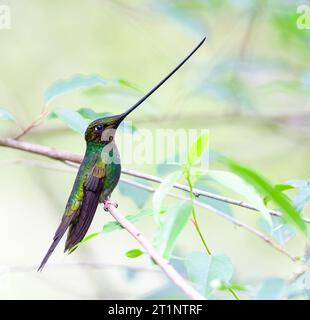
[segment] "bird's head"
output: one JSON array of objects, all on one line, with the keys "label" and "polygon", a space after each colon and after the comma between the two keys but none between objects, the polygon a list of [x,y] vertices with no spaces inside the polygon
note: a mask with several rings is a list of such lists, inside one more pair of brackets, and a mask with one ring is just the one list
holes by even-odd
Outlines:
[{"label": "bird's head", "polygon": [[130,108],[125,112],[119,115],[106,117],[101,118],[94,121],[89,125],[85,133],[85,138],[87,142],[93,142],[105,145],[113,141],[116,130],[122,121],[134,110],[143,102],[150,96],[162,85],[192,56],[199,48],[202,45],[206,38],[204,37],[203,39],[189,55],[180,63],[163,79],[137,102]]},{"label": "bird's head", "polygon": [[107,144],[113,141],[115,133],[118,127],[122,121],[123,121],[127,114],[123,112],[123,114],[112,116],[105,117],[95,120],[89,124],[85,133],[85,140],[88,142],[93,142],[101,144]]}]

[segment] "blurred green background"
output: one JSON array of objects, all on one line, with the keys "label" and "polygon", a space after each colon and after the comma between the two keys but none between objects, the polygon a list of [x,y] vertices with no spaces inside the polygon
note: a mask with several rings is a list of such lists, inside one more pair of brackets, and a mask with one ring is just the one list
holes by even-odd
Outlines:
[{"label": "blurred green background", "polygon": [[[307,179],[309,174],[310,74],[310,30],[301,30],[296,27],[298,1],[207,1],[200,0],[72,1],[12,0],[2,2],[10,6],[12,23],[11,30],[0,30],[1,55],[0,64],[0,107],[9,110],[24,128],[38,116],[43,106],[45,92],[57,79],[67,79],[76,74],[90,75],[96,74],[105,79],[125,79],[145,92],[159,80],[206,35],[208,40],[193,59],[130,118],[138,129],[175,128],[206,128],[210,130],[211,148],[253,168],[275,183],[282,183],[291,179]],[[138,246],[126,232],[116,232],[94,238],[69,256],[62,254],[63,243],[56,249],[43,273],[35,273],[36,269],[47,249],[61,217],[74,180],[74,174],[9,163],[19,159],[32,159],[55,163],[31,154],[0,148],[0,244],[0,299],[129,299],[179,297],[162,273],[153,269],[147,255],[132,260],[125,256],[125,252]],[[235,268],[235,279],[249,287],[249,292],[239,294],[246,299],[255,297],[264,279],[274,277],[289,279],[298,266],[248,232],[204,210],[198,209],[199,220],[213,252],[230,256]],[[72,92],[53,100],[48,109],[64,107],[74,110],[85,107],[101,112],[119,113],[132,104],[141,94],[127,89],[90,90]],[[69,129],[59,120],[49,120],[25,136],[24,140],[82,154],[86,144],[79,134]],[[188,225],[178,241],[177,250],[181,255],[202,249],[200,242],[192,226]],[[136,213],[138,209],[134,202],[117,188],[113,195],[121,210],[128,214]],[[257,227],[257,214],[234,207],[231,211],[243,221]],[[295,255],[304,255],[304,240],[299,236],[287,242],[287,250]],[[0,121],[0,137],[14,137],[21,131],[11,122]],[[99,209],[89,232],[99,231],[106,221],[112,220],[104,211]],[[154,225],[152,218],[146,218],[137,225],[150,239],[153,235]],[[159,174],[155,166],[131,165],[131,169],[153,174]],[[219,297],[232,298],[226,292]],[[151,207],[151,197],[144,206]],[[224,190],[226,195],[238,197]]]}]

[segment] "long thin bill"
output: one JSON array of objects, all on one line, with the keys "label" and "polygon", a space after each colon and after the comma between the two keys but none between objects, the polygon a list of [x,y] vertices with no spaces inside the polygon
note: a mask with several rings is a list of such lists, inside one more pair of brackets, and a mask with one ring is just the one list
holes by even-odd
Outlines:
[{"label": "long thin bill", "polygon": [[192,55],[201,47],[204,42],[206,38],[207,37],[204,37],[201,42],[197,45],[187,57],[180,63],[163,79],[153,88],[137,102],[134,105],[121,115],[122,120],[123,119],[130,113],[135,109],[150,96],[161,86],[179,69],[185,64],[187,60],[189,60]]}]

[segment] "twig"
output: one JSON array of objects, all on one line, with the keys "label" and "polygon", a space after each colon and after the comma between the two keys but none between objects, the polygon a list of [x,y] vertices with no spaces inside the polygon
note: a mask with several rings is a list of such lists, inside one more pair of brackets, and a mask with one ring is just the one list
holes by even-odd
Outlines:
[{"label": "twig", "polygon": [[62,165],[53,165],[53,163],[46,162],[42,161],[25,159],[15,159],[11,160],[6,160],[0,161],[0,166],[7,165],[23,165],[38,168],[47,169],[56,171],[67,172],[73,173],[77,171],[77,168],[70,167]]},{"label": "twig", "polygon": [[42,124],[44,118],[47,116],[48,112],[47,108],[45,107],[44,107],[39,115],[37,119],[36,119],[32,122],[24,129],[23,129],[21,133],[15,137],[15,140],[18,140],[25,135],[34,128]]},{"label": "twig", "polygon": [[[219,216],[231,222],[237,226],[241,227],[255,235],[260,238],[275,249],[288,257],[293,261],[297,261],[297,259],[286,251],[284,247],[280,245],[275,242],[270,238],[261,232],[250,226],[238,220],[209,205],[196,200],[194,200],[193,203],[198,206],[218,215]],[[146,190],[150,192],[155,192],[154,188],[132,181],[122,178],[121,181]],[[182,200],[190,200],[190,198],[179,195],[172,193],[168,193],[168,197],[169,196]]]},{"label": "twig", "polygon": [[310,263],[308,260],[306,263],[298,266],[297,270],[293,272],[293,273],[288,280],[289,283],[293,283],[294,282],[304,274],[310,267]]},{"label": "twig", "polygon": [[[252,210],[256,211],[260,211],[259,209],[252,205],[243,201],[237,200],[219,195],[209,192],[195,188],[193,188],[193,193],[196,198],[203,196],[216,200],[224,202],[241,207]],[[151,175],[124,168],[122,169],[122,173],[150,181],[158,183],[162,183],[163,180],[161,178]],[[188,192],[190,191],[189,187],[182,184],[174,184],[174,188]],[[275,216],[280,217],[283,215],[279,212],[274,210],[268,210],[269,214]],[[310,223],[310,219],[304,218],[303,219],[305,222]],[[1,139],[0,144],[1,146]]]},{"label": "twig", "polygon": [[186,171],[186,178],[189,188],[189,197],[192,204],[192,214],[194,225],[195,228],[199,236],[208,255],[211,255],[211,252],[201,231],[198,222],[197,218],[196,213],[194,202],[194,197],[192,183],[190,178],[190,174],[188,168]]},{"label": "twig", "polygon": [[117,222],[139,242],[144,249],[169,278],[173,281],[175,285],[179,288],[189,297],[194,300],[204,300],[205,298],[196,291],[193,287],[189,285],[183,277],[169,264],[169,262],[162,258],[153,247],[149,241],[145,238],[135,226],[131,223],[130,223],[112,204],[108,206],[108,210]]},{"label": "twig", "polygon": [[[16,149],[25,151],[44,156],[65,162],[68,161],[74,163],[81,163],[83,158],[79,155],[64,151],[36,144],[26,142],[18,141],[14,139],[6,138],[0,138],[0,146],[3,146]],[[254,206],[243,201],[233,199],[202,190],[194,188],[193,193],[196,197],[203,196],[234,205],[256,211],[260,210]],[[127,168],[123,168],[121,173],[128,175],[150,181],[157,183],[162,183],[163,180],[161,178],[151,175],[143,173],[138,172]],[[181,184],[175,184],[174,187],[180,190],[184,191],[189,192],[189,187]],[[275,216],[280,217],[282,216],[280,212],[273,210],[268,210],[269,214]],[[310,223],[310,219],[306,218],[302,218],[306,223]]]},{"label": "twig", "polygon": [[[208,210],[216,214],[233,223],[238,226],[242,227],[255,235],[259,237],[277,250],[283,253],[291,259],[295,261],[295,258],[285,251],[285,249],[272,241],[272,240],[263,234],[234,218],[232,218],[226,214],[217,210],[213,207],[205,204],[201,202],[194,200],[194,204],[198,206]],[[71,173],[76,172],[77,168],[72,166],[66,162],[67,165],[70,165],[70,167],[58,167],[49,163],[34,160],[22,159],[16,159],[12,160],[8,160],[0,161],[0,166],[3,165],[19,164],[23,165],[32,166],[39,168],[55,170],[63,172],[67,172]],[[156,189],[141,183],[124,178],[120,177],[122,182],[150,192],[154,193]],[[173,193],[169,192],[168,196],[178,199],[183,200],[190,200],[190,198]],[[252,231],[255,230],[255,232]]]},{"label": "twig", "polygon": [[[228,215],[227,215],[213,207],[203,203],[200,203],[200,206],[205,208],[212,212],[213,212],[231,222],[235,224],[236,226],[241,227],[245,229],[259,237],[268,244],[278,251],[282,253],[288,257],[294,262],[298,261],[298,259],[287,252],[284,247],[271,240],[272,239],[266,236],[266,235],[252,227]],[[197,202],[193,202],[196,203],[197,205]]]},{"label": "twig", "polygon": [[21,150],[40,155],[48,157],[57,160],[74,162],[75,163],[81,163],[83,159],[81,155],[74,154],[69,152],[58,150],[54,148],[44,146],[16,140],[15,139],[7,138],[1,139],[0,137],[0,145],[3,146],[9,147],[15,149]]},{"label": "twig", "polygon": [[299,265],[296,271],[294,271],[290,278],[288,280],[289,283],[293,283],[294,282],[299,278],[305,274],[310,267],[310,257],[309,259],[310,253],[310,245],[309,241],[306,245],[305,255],[306,259],[302,265]]}]

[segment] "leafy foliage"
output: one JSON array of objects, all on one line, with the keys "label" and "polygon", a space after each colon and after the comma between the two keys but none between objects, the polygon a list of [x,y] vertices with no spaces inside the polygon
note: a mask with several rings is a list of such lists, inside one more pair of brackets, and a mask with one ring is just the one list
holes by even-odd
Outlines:
[{"label": "leafy foliage", "polygon": [[279,191],[272,186],[267,180],[251,169],[232,161],[228,161],[227,163],[230,168],[241,176],[247,181],[257,188],[257,190],[263,194],[267,194],[280,209],[283,213],[283,218],[288,222],[294,224],[305,236],[307,233],[307,228],[299,213],[293,206],[289,200]]},{"label": "leafy foliage", "polygon": [[272,219],[272,225],[266,223],[266,221],[261,219],[258,219],[257,225],[267,234],[268,234],[272,237],[278,242],[283,245],[288,241],[293,238],[296,234],[297,233],[295,228],[291,225],[284,222],[282,218],[274,217]]},{"label": "leafy foliage", "polygon": [[68,92],[97,85],[105,85],[109,82],[108,81],[101,78],[100,76],[96,75],[91,75],[87,76],[83,75],[73,75],[71,78],[63,80],[59,80],[51,85],[47,90],[45,94],[44,101],[46,105],[50,103],[52,100],[61,95]]},{"label": "leafy foliage", "polygon": [[192,166],[197,164],[201,159],[201,158],[204,153],[208,149],[209,145],[209,135],[203,133],[197,138],[196,142],[191,145],[187,155],[187,162],[188,166]]},{"label": "leafy foliage", "polygon": [[229,284],[233,275],[233,266],[229,257],[223,256],[210,256],[204,253],[198,252],[193,252],[186,257],[185,263],[189,277],[195,285],[198,291],[206,297],[209,297],[214,291],[218,287],[218,283]]},{"label": "leafy foliage", "polygon": [[[270,139],[282,137],[293,141],[294,151],[279,160],[290,162],[300,142],[307,142],[308,137],[301,128],[308,129],[307,117],[309,112],[310,72],[307,64],[310,44],[307,30],[300,31],[296,26],[298,1],[272,1],[266,6],[260,1],[249,1],[159,0],[152,3],[151,10],[169,22],[177,23],[180,28],[186,29],[199,36],[206,31],[211,50],[215,52],[215,59],[196,61],[205,78],[189,82],[185,72],[183,79],[189,92],[194,93],[194,109],[202,99],[201,120],[204,126],[213,128],[211,109],[216,109],[214,123],[229,124],[229,133],[239,126],[251,134],[254,130],[252,124],[259,125],[261,130],[275,133]],[[267,172],[262,175],[257,172],[254,164],[249,167],[229,159],[224,160],[221,155],[212,160],[213,170],[201,166],[202,158],[209,150],[209,134],[202,134],[189,149],[185,163],[181,163],[179,154],[174,155],[174,160],[156,166],[157,173],[165,177],[163,183],[159,185],[152,199],[151,208],[147,208],[150,192],[134,185],[135,183],[153,187],[151,183],[133,179],[133,185],[121,181],[117,187],[121,195],[128,198],[139,209],[138,213],[125,217],[134,224],[153,215],[155,223],[150,218],[151,230],[155,229],[155,243],[160,254],[189,279],[198,290],[208,298],[217,298],[217,295],[234,291],[249,291],[248,286],[235,280],[233,266],[229,257],[221,255],[209,255],[205,252],[191,252],[184,258],[184,248],[180,245],[186,227],[195,231],[203,242],[208,242],[208,234],[199,222],[206,216],[195,204],[197,199],[232,217],[234,208],[231,204],[206,197],[196,197],[192,188],[198,188],[224,197],[232,195],[241,201],[245,200],[259,210],[259,216],[251,215],[247,218],[252,226],[256,222],[263,233],[285,248],[288,241],[300,233],[307,235],[307,228],[302,218],[307,218],[310,199],[310,179],[294,180],[272,184]],[[142,93],[139,87],[124,79],[108,80],[98,75],[74,75],[69,78],[57,81],[47,89],[44,98],[44,106],[48,106],[64,95],[82,93],[83,99],[94,104],[82,103],[76,107],[68,106],[51,109],[49,119],[58,119],[71,129],[83,135],[89,122],[112,114],[107,112],[98,112],[107,94],[125,100],[134,92]],[[250,280],[238,272],[242,281],[251,283],[251,297],[258,299],[310,298],[309,247],[296,268],[304,271],[291,281],[280,277]],[[151,294],[149,298],[185,298],[169,282]],[[115,220],[105,224],[99,232],[89,234],[76,247],[99,235],[107,238],[109,233],[123,229]],[[265,42],[274,44],[266,48],[250,48],[251,38],[261,30],[260,15],[264,17]],[[225,33],[224,44],[232,42],[231,48],[224,50],[220,44],[213,44],[213,38],[219,38],[221,30],[217,29],[218,22],[226,19],[230,34]],[[242,136],[241,142],[232,134],[228,141],[234,146],[240,146],[240,154],[244,151],[243,144],[250,137]],[[17,122],[12,114],[5,109],[0,108],[0,120]],[[120,128],[125,133],[134,134],[139,131],[125,121]],[[128,258],[135,258],[145,254],[139,249],[132,249],[125,253]],[[172,187],[179,182],[188,184],[190,192],[184,193]],[[158,108],[144,108],[154,117],[146,120],[160,120]],[[282,217],[274,217],[269,214],[270,209],[278,210]],[[187,200],[168,198],[168,193],[174,193]],[[249,156],[249,163],[258,157],[258,151]],[[239,24],[249,26],[243,32],[239,33]],[[236,208],[235,219],[244,218]],[[136,7],[127,3],[125,12]],[[218,241],[228,242],[224,234]],[[133,274],[130,281],[135,281],[138,271]],[[216,140],[221,145],[221,130]],[[150,13],[148,8],[141,8],[141,12]],[[295,251],[296,243],[288,249]],[[295,109],[291,111],[292,97]],[[192,125],[186,117],[186,125]],[[210,229],[210,221],[204,221]],[[226,153],[231,153],[230,145]],[[280,54],[275,51],[278,45]],[[306,114],[297,114],[300,110]],[[218,229],[219,235],[224,230]],[[238,34],[232,33],[235,28]],[[290,125],[296,130],[291,131]],[[236,20],[231,19],[236,14]],[[254,139],[253,146],[257,147]]]},{"label": "leafy foliage", "polygon": [[161,218],[162,222],[156,238],[157,247],[159,252],[165,259],[169,259],[177,239],[187,223],[190,217],[192,209],[192,203],[189,201],[181,201],[169,208]]},{"label": "leafy foliage", "polygon": [[68,127],[81,134],[83,136],[85,132],[87,127],[87,123],[84,119],[78,112],[72,111],[68,109],[62,108],[58,108],[53,110],[50,114],[49,118],[52,119],[57,118],[63,121]]},{"label": "leafy foliage", "polygon": [[47,89],[45,94],[44,101],[45,105],[49,104],[56,98],[64,94],[74,91],[82,89],[91,88],[95,88],[99,86],[106,86],[108,85],[123,88],[138,90],[136,86],[132,84],[128,81],[123,79],[115,80],[108,80],[104,79],[98,75],[85,75],[77,74],[68,79],[59,80],[54,83]]},{"label": "leafy foliage", "polygon": [[248,183],[239,176],[233,173],[225,171],[213,170],[208,170],[207,176],[242,196],[252,204],[257,207],[260,211],[262,215],[270,225],[272,224],[270,215],[261,198],[252,185]]},{"label": "leafy foliage", "polygon": [[[230,216],[234,215],[232,206],[231,206],[225,202],[206,197],[199,197],[199,202],[205,203],[212,206],[213,208],[217,209],[226,214]],[[219,190],[212,185],[211,187],[209,182],[204,179],[204,177],[200,177],[196,183],[195,181],[194,188],[205,191],[218,195],[223,195]]]},{"label": "leafy foliage", "polygon": [[133,249],[131,250],[126,252],[126,256],[129,258],[136,258],[144,254],[143,253],[140,249]]},{"label": "leafy foliage", "polygon": [[154,216],[157,222],[160,222],[159,215],[161,211],[164,198],[170,191],[173,187],[175,183],[179,180],[181,176],[181,172],[179,170],[168,175],[163,181],[160,185],[155,192],[153,196],[153,200]]}]

